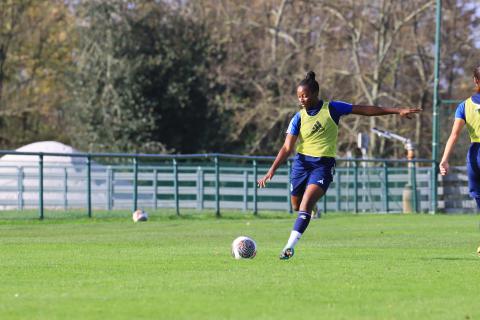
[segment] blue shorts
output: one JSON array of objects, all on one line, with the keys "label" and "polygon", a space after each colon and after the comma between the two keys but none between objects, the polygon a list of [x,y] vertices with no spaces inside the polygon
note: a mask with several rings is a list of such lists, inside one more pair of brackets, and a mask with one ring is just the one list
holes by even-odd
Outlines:
[{"label": "blue shorts", "polygon": [[307,186],[311,184],[315,184],[321,187],[324,192],[326,192],[331,182],[332,182],[336,163],[335,158],[331,157],[316,157],[306,156],[302,154],[297,154],[294,159],[292,169],[290,190],[292,196],[302,196]]},{"label": "blue shorts", "polygon": [[472,198],[480,198],[480,143],[472,143],[470,146],[468,151],[466,165],[467,169],[468,181],[469,193]]}]

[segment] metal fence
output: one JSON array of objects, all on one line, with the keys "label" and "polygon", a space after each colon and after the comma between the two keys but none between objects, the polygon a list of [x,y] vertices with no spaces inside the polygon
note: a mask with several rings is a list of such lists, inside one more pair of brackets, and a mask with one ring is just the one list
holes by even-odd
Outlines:
[{"label": "metal fence", "polygon": [[[260,210],[280,210],[290,212],[289,180],[291,160],[278,170],[274,178],[265,189],[258,189],[255,184],[259,176],[266,173],[274,157],[253,157],[218,154],[186,155],[175,155],[55,153],[41,153],[1,151],[0,154],[28,155],[34,157],[34,162],[0,163],[0,209],[38,209],[40,219],[44,217],[44,209],[85,209],[87,216],[92,216],[93,210],[108,210],[144,208],[149,209],[173,208],[179,214],[182,209],[212,209],[219,215],[222,208],[250,211],[255,214]],[[377,212],[431,212],[435,191],[431,186],[433,166],[431,160],[337,159],[336,174],[328,192],[318,205],[324,211]],[[55,163],[52,158],[59,157],[75,159],[68,163]],[[50,158],[48,162],[44,161],[45,157]],[[446,205],[445,200],[440,207]]]}]

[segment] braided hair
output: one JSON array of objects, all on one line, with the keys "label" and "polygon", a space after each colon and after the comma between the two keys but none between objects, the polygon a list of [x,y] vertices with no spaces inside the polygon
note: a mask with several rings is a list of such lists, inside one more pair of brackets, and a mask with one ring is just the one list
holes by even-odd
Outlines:
[{"label": "braided hair", "polygon": [[[305,79],[304,79],[299,83],[299,87],[300,86],[308,87],[311,92],[315,95],[318,95],[319,91],[319,85],[317,81],[315,79],[315,74],[313,71],[309,71],[306,75]],[[478,69],[479,74],[479,78],[477,79],[480,79],[480,66]]]}]

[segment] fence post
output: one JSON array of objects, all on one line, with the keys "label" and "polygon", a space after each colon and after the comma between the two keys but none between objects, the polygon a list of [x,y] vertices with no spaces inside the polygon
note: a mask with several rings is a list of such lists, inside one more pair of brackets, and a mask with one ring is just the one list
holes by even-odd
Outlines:
[{"label": "fence post", "polygon": [[201,194],[200,203],[200,210],[203,210],[205,207],[204,201],[205,193],[205,170],[203,170],[200,166],[201,171],[200,178],[201,185],[200,183],[200,196]]},{"label": "fence post", "polygon": [[43,181],[44,167],[44,158],[43,153],[39,153],[39,217],[42,221],[44,218],[44,185]]},{"label": "fence post", "polygon": [[[322,215],[323,215],[325,215],[327,210],[327,196],[326,192],[323,196],[323,210]],[[320,217],[321,215],[317,215]]]},{"label": "fence post", "polygon": [[438,185],[437,166],[437,162],[433,161],[431,165],[430,190],[431,190],[430,195],[431,204],[430,205],[430,213],[435,215],[438,208],[437,197],[438,199],[438,189],[437,191]]},{"label": "fence post", "polygon": [[64,178],[63,185],[64,189],[63,192],[64,200],[64,210],[67,211],[68,207],[68,170],[65,166],[64,169],[64,174],[63,178]]},{"label": "fence post", "polygon": [[384,196],[384,209],[387,214],[389,211],[389,199],[388,174],[388,164],[386,161],[383,163],[384,175],[384,186],[383,190]]},{"label": "fence post", "polygon": [[177,217],[179,214],[180,216],[179,203],[179,191],[178,172],[178,164],[176,159],[173,159],[173,164],[174,184],[174,193],[175,209]]},{"label": "fence post", "polygon": [[216,217],[220,217],[220,170],[219,157],[215,155],[214,159],[215,171],[215,213]]},{"label": "fence post", "polygon": [[347,212],[350,211],[350,183],[351,169],[350,171],[351,166],[351,162],[349,161],[347,161],[346,180],[347,181],[346,186],[346,192],[345,196],[346,200],[346,204],[345,209]]},{"label": "fence post", "polygon": [[341,195],[340,190],[341,180],[341,176],[340,178],[341,173],[339,172],[337,172],[336,175],[336,210],[337,212],[341,210],[341,203],[340,199]]},{"label": "fence post", "polygon": [[413,203],[412,207],[415,213],[417,213],[419,208],[418,209],[417,188],[416,168],[416,164],[415,162],[411,162],[411,170],[412,178],[411,176],[412,184],[412,193],[413,191],[412,199]]},{"label": "fence post", "polygon": [[138,208],[138,159],[135,155],[135,157],[133,157],[133,195],[132,208],[132,212],[136,211]]},{"label": "fence post", "polygon": [[158,204],[157,200],[158,188],[158,171],[159,170],[155,169],[153,171],[153,206],[154,210],[157,210]]},{"label": "fence post", "polygon": [[255,160],[253,160],[253,192],[254,190],[253,197],[253,214],[256,215],[258,214],[257,193],[258,189],[257,188],[257,182],[258,170],[257,161]]},{"label": "fence post", "polygon": [[112,210],[112,206],[113,202],[112,198],[113,196],[113,174],[112,167],[110,166],[108,166],[106,172],[107,173],[106,180],[106,185],[107,191],[106,189],[107,196],[107,200],[106,207],[107,205],[107,210]]},{"label": "fence post", "polygon": [[201,166],[198,166],[197,171],[197,209],[199,210],[203,210],[204,208],[204,171]]},{"label": "fence post", "polygon": [[21,166],[17,168],[17,189],[18,193],[17,194],[18,206],[18,210],[23,210],[23,188],[24,190],[23,183],[24,173],[23,166],[22,168]]},{"label": "fence post", "polygon": [[292,162],[289,158],[287,162],[288,168],[287,187],[288,209],[290,214],[293,214],[293,211],[291,199],[291,193],[290,195],[291,189],[291,182],[292,166]]},{"label": "fence post", "polygon": [[243,176],[243,211],[247,211],[248,209],[248,172],[249,171],[245,170]]},{"label": "fence post", "polygon": [[91,156],[92,155],[88,154],[86,162],[87,166],[87,191],[86,189],[87,195],[87,203],[88,213],[88,217],[91,218],[92,214],[92,208],[91,189]]},{"label": "fence post", "polygon": [[354,161],[354,212],[357,213],[358,213],[359,209],[358,208],[358,165],[357,161]]}]

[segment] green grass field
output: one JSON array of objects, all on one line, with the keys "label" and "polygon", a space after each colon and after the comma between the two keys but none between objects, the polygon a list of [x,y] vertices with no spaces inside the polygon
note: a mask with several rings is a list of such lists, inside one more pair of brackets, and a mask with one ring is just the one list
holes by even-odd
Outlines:
[{"label": "green grass field", "polygon": [[[313,221],[297,247],[295,257],[289,261],[278,261],[278,255],[289,234],[294,217],[287,215],[261,215],[258,219],[237,212],[216,220],[211,214],[191,215],[183,218],[165,217],[153,213],[149,222],[135,224],[128,218],[115,217],[86,219],[0,220],[0,319],[480,319],[480,259],[475,252],[480,242],[479,217],[474,215],[329,215]],[[236,261],[230,255],[230,243],[238,235],[248,235],[255,239],[259,248],[256,259]]]}]

